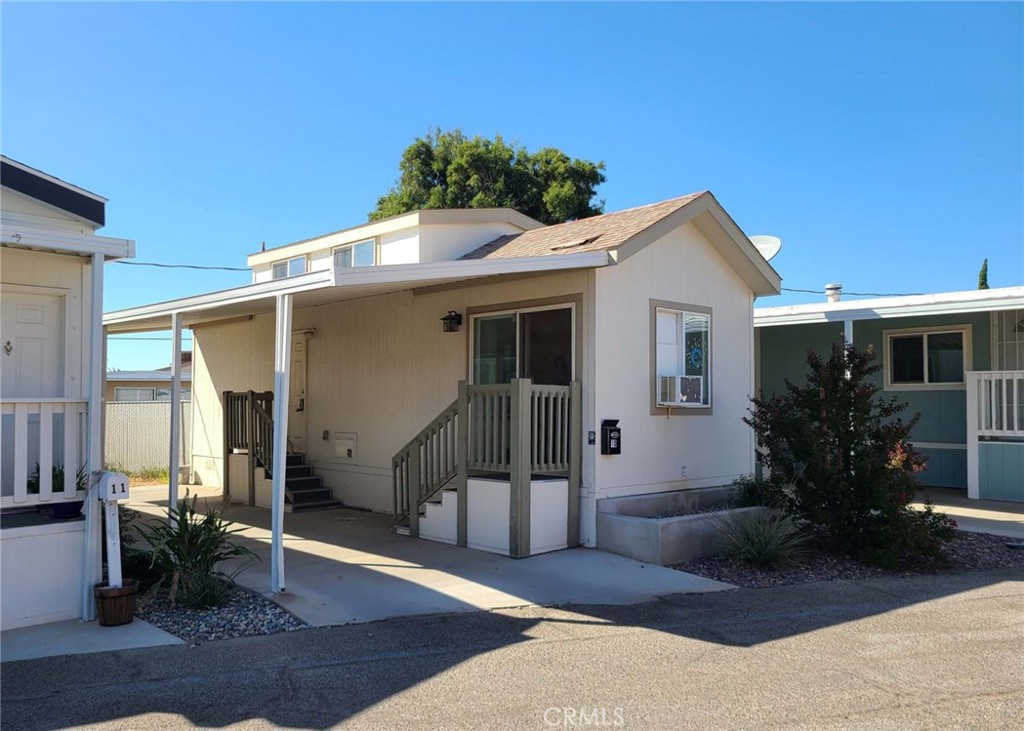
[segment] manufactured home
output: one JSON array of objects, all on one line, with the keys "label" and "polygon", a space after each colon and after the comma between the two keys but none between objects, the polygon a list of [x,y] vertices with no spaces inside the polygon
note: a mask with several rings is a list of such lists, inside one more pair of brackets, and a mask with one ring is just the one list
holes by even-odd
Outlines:
[{"label": "manufactured home", "polygon": [[[709,191],[550,227],[509,209],[421,210],[249,255],[251,285],[106,314],[107,333],[170,330],[177,345],[184,327],[193,333],[191,469],[197,483],[221,486],[229,500],[273,509],[275,535],[280,535],[285,512],[346,505],[392,514],[398,532],[517,557],[578,545],[595,546],[598,502],[618,497],[722,485],[754,469],[753,435],[742,421],[754,388],[753,299],[778,293],[781,279]],[[283,559],[275,548],[276,584],[282,586]]]},{"label": "manufactured home", "polygon": [[95,475],[102,467],[102,417],[104,362],[102,330],[103,263],[133,256],[134,241],[96,235],[105,222],[105,198],[4,156],[0,161],[0,317],[0,545],[2,588],[2,630],[94,614],[92,585],[100,580],[99,503],[87,501],[84,520],[78,513]]},{"label": "manufactured home", "polygon": [[881,366],[876,382],[885,397],[896,397],[909,403],[909,412],[922,415],[912,434],[915,448],[927,457],[926,471],[917,476],[923,486],[962,488],[970,498],[1024,501],[1024,286],[861,300],[843,300],[840,285],[828,285],[829,301],[813,304],[755,309],[759,391],[765,395],[783,392],[785,379],[800,383],[807,373],[806,358],[809,349],[822,355],[843,338],[862,349],[872,346]]}]

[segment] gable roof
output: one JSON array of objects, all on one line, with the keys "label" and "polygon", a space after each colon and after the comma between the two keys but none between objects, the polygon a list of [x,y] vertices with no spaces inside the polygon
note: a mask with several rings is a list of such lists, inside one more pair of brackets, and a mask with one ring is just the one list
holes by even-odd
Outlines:
[{"label": "gable roof", "polygon": [[656,203],[569,222],[502,236],[464,255],[464,260],[548,256],[600,251],[616,251],[615,260],[621,261],[682,225],[691,222],[728,263],[747,283],[756,296],[780,294],[781,278],[717,201],[710,191],[702,191]]},{"label": "gable roof", "polygon": [[105,226],[105,207],[106,199],[93,193],[5,156],[0,156],[0,182],[3,186],[72,215],[98,227]]},{"label": "gable roof", "polygon": [[464,255],[462,259],[482,259],[548,255],[565,253],[614,249],[649,227],[704,195],[711,195],[707,190],[656,203],[569,222],[535,229],[518,234],[504,235]]}]

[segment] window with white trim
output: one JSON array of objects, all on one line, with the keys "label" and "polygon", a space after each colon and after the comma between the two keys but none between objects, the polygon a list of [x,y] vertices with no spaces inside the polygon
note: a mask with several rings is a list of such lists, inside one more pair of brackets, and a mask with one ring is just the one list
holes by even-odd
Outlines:
[{"label": "window with white trim", "polygon": [[661,407],[706,408],[711,406],[711,385],[710,381],[711,365],[710,343],[711,313],[657,307],[655,327],[656,339],[655,353],[656,363],[655,372],[656,406]]},{"label": "window with white trim", "polygon": [[142,387],[115,387],[115,401],[154,401],[154,389]]},{"label": "window with white trim", "polygon": [[891,389],[912,388],[941,388],[964,385],[964,372],[970,369],[970,337],[969,328],[950,328],[919,331],[886,331],[885,336],[885,365],[886,387]]},{"label": "window with white trim", "polygon": [[376,263],[376,247],[374,238],[364,241],[358,242],[334,249],[334,266],[338,268],[346,268],[372,266]]},{"label": "window with white trim", "polygon": [[272,267],[272,279],[279,279],[299,275],[306,272],[306,256],[300,256],[283,261],[274,263]]}]

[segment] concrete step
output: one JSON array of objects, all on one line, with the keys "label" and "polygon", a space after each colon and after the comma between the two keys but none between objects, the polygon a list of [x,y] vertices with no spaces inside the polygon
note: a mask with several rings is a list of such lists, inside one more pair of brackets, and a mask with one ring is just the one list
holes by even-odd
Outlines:
[{"label": "concrete step", "polygon": [[322,487],[322,478],[311,475],[309,476],[290,478],[286,478],[285,485],[285,489],[294,491],[298,490],[316,488]]},{"label": "concrete step", "polygon": [[334,509],[339,509],[343,507],[341,502],[337,500],[322,500],[308,503],[286,504],[285,507],[286,512],[293,512],[293,513]]},{"label": "concrete step", "polygon": [[307,464],[295,465],[286,466],[286,479],[301,477],[313,476],[313,467]]},{"label": "concrete step", "polygon": [[332,489],[325,487],[321,487],[294,491],[286,491],[286,501],[296,505],[303,504],[308,504],[321,501],[334,499]]}]

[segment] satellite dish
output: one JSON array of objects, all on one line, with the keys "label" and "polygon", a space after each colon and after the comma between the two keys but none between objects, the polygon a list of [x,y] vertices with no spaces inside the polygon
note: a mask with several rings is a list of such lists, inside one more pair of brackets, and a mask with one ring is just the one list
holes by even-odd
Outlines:
[{"label": "satellite dish", "polygon": [[748,237],[767,262],[778,254],[782,247],[782,242],[779,237],[768,235],[756,235]]}]

